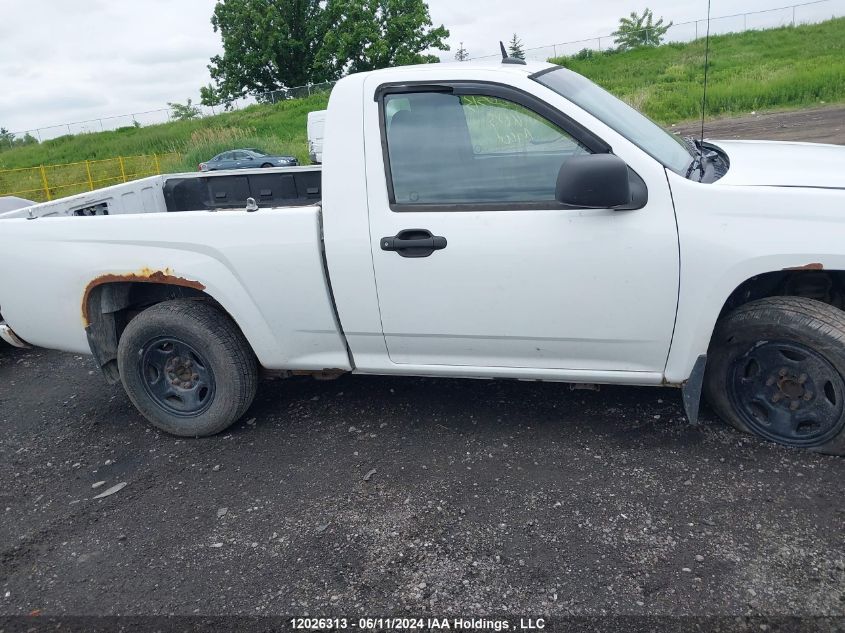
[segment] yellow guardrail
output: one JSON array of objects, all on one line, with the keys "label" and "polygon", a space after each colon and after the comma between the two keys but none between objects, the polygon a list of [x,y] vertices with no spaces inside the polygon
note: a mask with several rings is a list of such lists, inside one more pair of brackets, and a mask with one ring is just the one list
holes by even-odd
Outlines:
[{"label": "yellow guardrail", "polygon": [[125,157],[121,156],[112,159],[89,160],[66,164],[44,165],[37,167],[0,170],[0,196],[12,195],[37,201],[44,202],[149,176],[178,171],[181,155],[177,153],[168,153]]}]

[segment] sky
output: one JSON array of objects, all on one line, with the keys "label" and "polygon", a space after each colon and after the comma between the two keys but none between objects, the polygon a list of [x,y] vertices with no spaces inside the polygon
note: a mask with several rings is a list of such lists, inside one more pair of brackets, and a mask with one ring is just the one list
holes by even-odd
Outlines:
[{"label": "sky", "polygon": [[[154,0],[69,2],[65,0],[0,0],[0,126],[16,132],[92,119],[95,123],[71,126],[71,132],[100,129],[99,118],[158,110],[171,101],[198,100],[199,87],[209,83],[208,58],[221,51],[219,35],[214,33],[209,20],[217,0]],[[614,30],[619,17],[648,6],[658,15],[677,23],[706,18],[705,0],[428,0],[434,25],[444,24],[451,32],[449,53],[441,53],[444,60],[451,60],[461,41],[472,58],[496,53],[499,40],[508,40],[516,32],[527,48],[606,35]],[[801,0],[712,0],[713,17],[784,6]],[[827,0],[822,4],[798,9],[798,19],[815,20],[845,13],[845,0]],[[749,26],[766,26],[789,19],[791,10],[749,18]],[[741,30],[742,18],[721,21],[724,30]],[[164,114],[160,112],[135,117],[142,123],[160,120]],[[104,128],[132,123],[130,118],[104,120]],[[40,130],[42,138],[58,136],[68,129]],[[540,50],[533,55],[545,58],[552,51]],[[574,53],[577,46],[557,50]]]}]

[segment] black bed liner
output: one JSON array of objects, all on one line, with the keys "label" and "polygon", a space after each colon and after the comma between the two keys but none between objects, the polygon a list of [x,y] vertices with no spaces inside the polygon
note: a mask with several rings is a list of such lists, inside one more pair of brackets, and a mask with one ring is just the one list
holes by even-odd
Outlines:
[{"label": "black bed liner", "polygon": [[303,206],[318,203],[321,198],[321,169],[310,171],[277,172],[270,170],[259,173],[233,174],[209,174],[208,176],[167,178],[163,187],[164,196],[168,212],[241,208],[245,207],[247,198],[253,197],[260,207],[291,206]]}]

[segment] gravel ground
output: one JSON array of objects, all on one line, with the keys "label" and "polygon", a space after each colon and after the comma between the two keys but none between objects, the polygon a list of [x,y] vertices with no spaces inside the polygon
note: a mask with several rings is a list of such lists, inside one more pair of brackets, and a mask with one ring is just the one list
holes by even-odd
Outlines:
[{"label": "gravel ground", "polygon": [[[348,376],[332,382],[265,380],[247,416],[222,436],[182,441],[147,427],[119,387],[106,386],[90,358],[39,350],[16,350],[2,345],[0,359],[0,613],[6,615],[346,615],[350,616],[409,615],[693,616],[845,616],[845,459],[785,449],[733,431],[705,410],[700,425],[686,423],[677,390],[605,387],[598,393],[541,383]],[[828,109],[710,123],[710,136],[809,139],[845,143],[845,109]],[[19,621],[0,621],[0,632],[32,624]],[[93,498],[121,483],[126,486],[103,499]]]},{"label": "gravel ground", "polygon": [[[713,139],[760,139],[784,141],[805,141],[822,143],[845,144],[845,105],[813,108],[797,111],[753,113],[743,117],[716,119],[707,122],[705,128],[705,137]],[[684,135],[700,136],[700,122],[689,122],[668,128],[674,132],[679,132]]]},{"label": "gravel ground", "polygon": [[[686,615],[751,614],[845,615],[845,505],[841,502],[845,460],[782,448],[741,434],[706,414],[699,426],[685,423],[678,391],[658,388],[603,388],[601,392],[575,391],[556,384],[403,378],[344,377],[331,383],[306,379],[264,381],[246,418],[220,437],[182,441],[146,427],[119,387],[106,387],[88,357],[4,347],[0,356],[0,513],[0,603],[5,614],[326,614],[663,614]],[[127,487],[99,501],[92,497],[124,481]]]}]

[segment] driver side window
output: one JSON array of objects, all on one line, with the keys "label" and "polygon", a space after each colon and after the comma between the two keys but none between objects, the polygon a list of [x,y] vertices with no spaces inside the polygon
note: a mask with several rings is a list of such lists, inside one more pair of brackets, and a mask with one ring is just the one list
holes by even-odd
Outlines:
[{"label": "driver side window", "polygon": [[558,126],[523,105],[497,97],[477,95],[457,95],[441,92],[386,95],[383,109],[394,200],[396,204],[427,204],[554,203],[556,179],[562,165],[572,156],[590,152],[587,148]]}]

